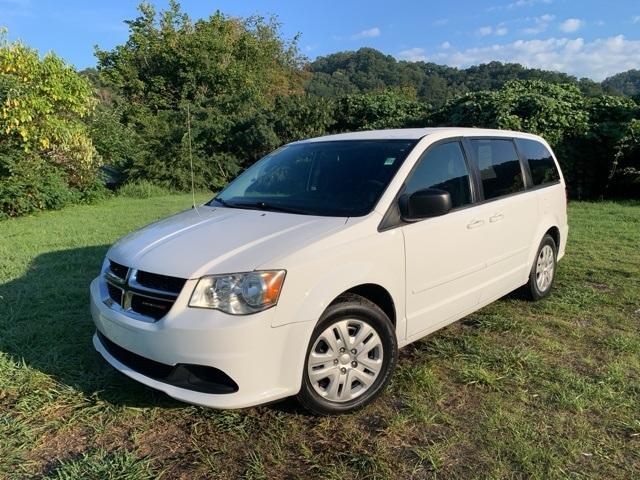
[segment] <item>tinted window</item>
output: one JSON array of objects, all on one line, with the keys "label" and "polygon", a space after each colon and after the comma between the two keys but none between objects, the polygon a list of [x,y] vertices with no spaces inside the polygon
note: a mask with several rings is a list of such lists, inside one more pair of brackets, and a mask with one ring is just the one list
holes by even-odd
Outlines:
[{"label": "tinted window", "polygon": [[470,203],[471,199],[469,176],[461,146],[458,142],[452,142],[439,145],[431,149],[423,156],[418,165],[406,182],[405,193],[410,194],[421,189],[431,188],[444,190],[450,193],[453,207],[454,208]]},{"label": "tinted window", "polygon": [[272,153],[249,168],[223,190],[212,202],[232,208],[255,208],[324,216],[361,216],[370,212],[416,142],[407,140],[352,140],[346,141],[305,142],[288,145]]},{"label": "tinted window", "polygon": [[523,139],[516,139],[518,147],[528,162],[532,178],[533,184],[536,185],[558,181],[560,177],[554,161],[550,152],[543,144],[535,140]]},{"label": "tinted window", "polygon": [[524,190],[524,186],[521,168],[515,146],[511,140],[491,139],[477,139],[470,142],[478,163],[478,169],[483,187],[485,199],[490,199]]}]

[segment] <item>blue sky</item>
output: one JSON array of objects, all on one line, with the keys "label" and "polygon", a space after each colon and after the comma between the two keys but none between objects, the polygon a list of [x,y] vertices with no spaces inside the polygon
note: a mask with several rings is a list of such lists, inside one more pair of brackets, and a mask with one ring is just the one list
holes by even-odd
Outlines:
[{"label": "blue sky", "polygon": [[[371,46],[402,60],[422,60],[462,67],[494,60],[519,62],[528,66],[564,71],[580,77],[585,76],[598,80],[615,73],[633,68],[640,69],[640,0],[563,0],[411,1],[393,0],[237,1],[182,0],[183,9],[193,18],[206,17],[217,9],[231,16],[247,16],[252,14],[277,15],[286,38],[301,32],[300,49],[310,59],[333,52]],[[10,40],[19,39],[43,52],[52,50],[80,69],[95,65],[93,45],[108,49],[127,40],[127,28],[123,20],[136,17],[137,1],[125,0],[92,1],[88,0],[0,0],[0,26],[8,27]],[[158,7],[166,7],[166,1],[151,1]]]}]

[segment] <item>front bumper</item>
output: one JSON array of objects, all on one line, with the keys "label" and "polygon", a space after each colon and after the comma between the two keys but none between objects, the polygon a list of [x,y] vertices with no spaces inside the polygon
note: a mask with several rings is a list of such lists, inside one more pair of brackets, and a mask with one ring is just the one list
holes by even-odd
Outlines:
[{"label": "front bumper", "polygon": [[189,295],[196,281],[188,281],[169,313],[157,322],[145,322],[109,308],[103,301],[102,280],[99,276],[91,284],[91,312],[97,330],[115,345],[141,357],[170,366],[185,364],[212,367],[225,373],[237,384],[238,390],[232,393],[205,393],[175,386],[143,374],[127,365],[110,353],[97,334],[93,338],[94,348],[116,369],[135,380],[159,390],[176,399],[194,404],[218,408],[242,408],[274,401],[296,394],[300,388],[306,348],[313,328],[313,322],[292,323],[275,328],[271,326],[277,307],[255,314],[243,316],[233,316],[214,310],[191,308],[187,306]]}]

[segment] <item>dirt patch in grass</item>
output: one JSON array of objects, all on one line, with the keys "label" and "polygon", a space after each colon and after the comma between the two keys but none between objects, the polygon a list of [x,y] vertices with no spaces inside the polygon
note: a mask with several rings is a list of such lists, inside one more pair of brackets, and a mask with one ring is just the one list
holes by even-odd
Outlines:
[{"label": "dirt patch in grass", "polygon": [[150,427],[137,435],[136,440],[137,453],[141,456],[150,458],[159,463],[163,463],[171,459],[176,459],[188,452],[191,444],[189,426],[181,423],[176,423],[173,419],[166,421],[158,418],[158,421],[153,421]]},{"label": "dirt patch in grass", "polygon": [[91,434],[87,428],[83,426],[75,426],[71,428],[64,428],[43,435],[39,443],[27,456],[27,460],[34,462],[35,469],[40,472],[45,473],[51,470],[60,460],[76,456],[86,450],[88,445]]}]

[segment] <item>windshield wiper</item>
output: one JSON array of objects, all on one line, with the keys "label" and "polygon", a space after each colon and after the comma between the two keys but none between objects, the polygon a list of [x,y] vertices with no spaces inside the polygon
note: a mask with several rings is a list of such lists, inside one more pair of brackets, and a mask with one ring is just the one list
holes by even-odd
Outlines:
[{"label": "windshield wiper", "polygon": [[229,202],[215,196],[209,203],[216,202],[227,208],[254,209],[287,213],[310,215],[311,213],[305,210],[269,203],[263,201],[251,202]]},{"label": "windshield wiper", "polygon": [[268,211],[273,211],[287,213],[301,214],[306,215],[311,215],[308,211],[292,207],[284,206],[261,201],[256,202],[241,202],[230,204],[227,203],[228,206],[233,207],[239,208],[258,209]]},{"label": "windshield wiper", "polygon": [[233,205],[230,204],[226,201],[218,197],[215,197],[207,204],[210,205],[214,202],[216,202],[220,204],[225,207],[232,208],[233,208]]}]

